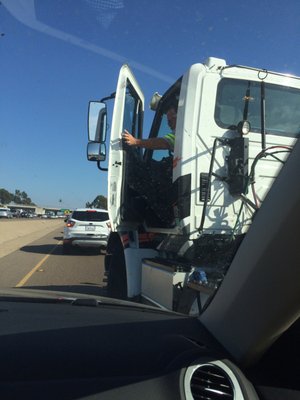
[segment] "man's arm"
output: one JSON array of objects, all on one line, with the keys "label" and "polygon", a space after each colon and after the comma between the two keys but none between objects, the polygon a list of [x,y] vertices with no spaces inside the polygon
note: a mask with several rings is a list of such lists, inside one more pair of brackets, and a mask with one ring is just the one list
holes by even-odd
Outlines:
[{"label": "man's arm", "polygon": [[171,149],[169,142],[166,139],[162,138],[158,138],[140,139],[133,137],[129,132],[125,130],[122,134],[122,137],[126,144],[130,146],[134,146],[144,148],[156,150],[162,149]]}]

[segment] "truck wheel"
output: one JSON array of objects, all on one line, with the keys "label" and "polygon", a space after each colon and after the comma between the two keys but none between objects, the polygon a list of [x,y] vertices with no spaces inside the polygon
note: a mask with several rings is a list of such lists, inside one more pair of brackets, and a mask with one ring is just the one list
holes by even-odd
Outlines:
[{"label": "truck wheel", "polygon": [[107,289],[109,297],[120,299],[127,299],[127,290],[126,271],[124,255],[123,250],[116,249],[113,253],[110,258],[110,262],[108,274],[108,280]]}]

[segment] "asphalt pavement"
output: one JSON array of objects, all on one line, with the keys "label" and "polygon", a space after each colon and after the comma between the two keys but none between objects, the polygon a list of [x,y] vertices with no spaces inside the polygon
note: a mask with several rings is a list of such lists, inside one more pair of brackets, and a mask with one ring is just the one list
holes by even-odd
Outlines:
[{"label": "asphalt pavement", "polygon": [[13,219],[4,219],[0,218],[0,258],[5,256],[10,253],[15,251],[23,246],[32,242],[37,239],[46,235],[50,232],[54,230],[60,226],[63,230],[64,223],[64,219],[29,219],[25,218]]},{"label": "asphalt pavement", "polygon": [[[45,234],[46,229],[27,234],[20,238],[15,239],[18,243],[18,248],[5,256],[0,257],[0,288],[9,288],[13,287],[30,289],[30,288],[63,292],[82,293],[94,295],[106,296],[106,283],[103,282],[104,276],[104,254],[97,249],[74,249],[70,255],[63,254],[62,243],[63,224],[55,223],[50,223],[46,228],[52,231]],[[25,244],[33,234],[41,236],[40,237]],[[4,224],[9,226],[9,222]]]}]

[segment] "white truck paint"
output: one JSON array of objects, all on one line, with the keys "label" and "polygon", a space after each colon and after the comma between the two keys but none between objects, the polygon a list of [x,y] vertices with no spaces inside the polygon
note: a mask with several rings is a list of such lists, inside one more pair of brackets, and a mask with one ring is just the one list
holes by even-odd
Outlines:
[{"label": "white truck paint", "polygon": [[[105,124],[94,124],[98,130],[90,139],[88,150],[98,162],[99,169],[108,149],[108,205],[112,227],[106,259],[109,291],[115,296],[144,299],[165,308],[190,313],[199,310],[220,285],[251,223],[296,141],[300,131],[300,78],[250,67],[227,65],[224,59],[210,58],[203,63],[192,65],[186,73],[168,89],[162,97],[156,95],[154,103],[155,113],[149,137],[163,136],[168,133],[165,114],[170,104],[176,102],[178,106],[174,153],[170,156],[167,151],[155,150],[135,151],[122,143],[121,134],[124,129],[141,139],[144,108],[144,96],[127,64],[121,68],[116,92],[99,105],[102,116],[108,100],[114,100],[114,105],[109,143],[105,143]],[[156,190],[149,190],[148,173],[151,168],[157,168]],[[192,281],[199,268],[206,273],[208,283]],[[164,177],[167,163],[173,161],[169,177]],[[98,159],[95,155],[95,145],[98,145]],[[171,218],[163,218],[170,212]]]}]

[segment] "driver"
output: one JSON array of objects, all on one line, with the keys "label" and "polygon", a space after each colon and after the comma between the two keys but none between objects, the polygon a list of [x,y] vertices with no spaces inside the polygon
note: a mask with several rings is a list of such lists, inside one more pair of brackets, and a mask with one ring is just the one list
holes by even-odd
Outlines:
[{"label": "driver", "polygon": [[157,137],[145,139],[140,139],[133,137],[126,129],[122,134],[122,138],[126,144],[130,146],[134,146],[142,148],[157,150],[162,150],[166,149],[174,152],[175,137],[175,133],[177,117],[177,111],[176,107],[172,105],[168,110],[166,114],[167,118],[168,124],[171,130],[171,132],[167,134],[163,137]]}]

